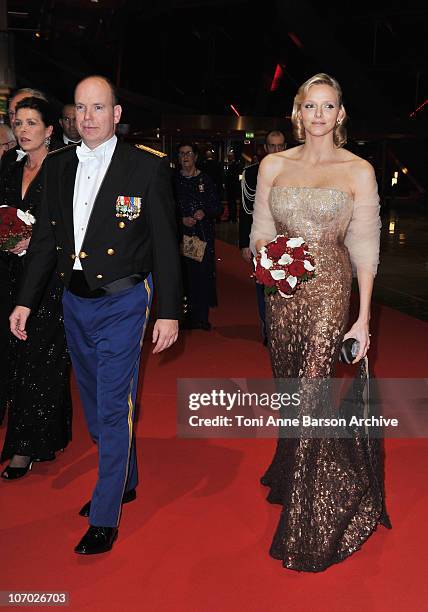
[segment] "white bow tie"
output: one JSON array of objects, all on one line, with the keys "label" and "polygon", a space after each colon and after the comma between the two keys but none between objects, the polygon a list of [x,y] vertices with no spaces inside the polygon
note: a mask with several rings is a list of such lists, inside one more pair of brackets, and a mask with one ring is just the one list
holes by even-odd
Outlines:
[{"label": "white bow tie", "polygon": [[16,160],[18,162],[22,159],[27,155],[27,153],[21,149],[16,149],[16,153],[17,157]]},{"label": "white bow tie", "polygon": [[76,154],[80,162],[85,163],[86,161],[95,160],[102,161],[104,156],[104,150],[96,151],[88,149],[84,149],[80,146],[76,146]]}]

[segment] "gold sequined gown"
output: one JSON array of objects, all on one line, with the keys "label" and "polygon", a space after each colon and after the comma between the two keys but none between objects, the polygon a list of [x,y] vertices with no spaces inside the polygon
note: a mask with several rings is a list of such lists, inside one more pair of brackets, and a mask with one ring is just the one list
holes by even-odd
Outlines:
[{"label": "gold sequined gown", "polygon": [[[260,238],[271,240],[278,234],[304,238],[316,262],[316,278],[304,284],[291,299],[285,299],[278,294],[266,298],[266,317],[273,374],[275,378],[299,378],[303,400],[302,411],[308,414],[319,411],[319,397],[316,389],[309,384],[314,379],[332,377],[344,334],[347,330],[349,302],[352,277],[352,266],[365,266],[375,273],[378,257],[380,226],[376,185],[370,185],[366,201],[354,202],[350,195],[340,190],[277,186],[263,193],[263,185],[258,191],[251,239],[253,244]],[[261,481],[270,488],[268,502],[282,504],[281,516],[270,550],[271,556],[282,561],[284,567],[296,570],[316,572],[342,560],[357,550],[374,530],[379,522],[388,527],[390,523],[384,507],[382,455],[380,441],[372,441],[370,447],[364,437],[350,438],[279,438],[273,461]]]}]

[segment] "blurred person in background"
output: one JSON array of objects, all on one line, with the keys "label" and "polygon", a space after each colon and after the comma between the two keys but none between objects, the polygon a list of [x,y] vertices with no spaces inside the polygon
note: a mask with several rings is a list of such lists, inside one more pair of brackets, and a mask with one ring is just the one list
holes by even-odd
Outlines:
[{"label": "blurred person in background", "polygon": [[16,140],[12,130],[8,125],[4,124],[0,124],[0,161],[4,154],[8,151],[16,146]]},{"label": "blurred person in background", "polygon": [[196,261],[186,256],[182,257],[183,262],[185,291],[188,302],[187,320],[183,324],[184,328],[210,330],[209,313],[209,308],[217,305],[215,269],[215,220],[221,209],[221,205],[215,185],[210,177],[195,166],[199,155],[194,143],[181,143],[178,148],[179,170],[174,177],[174,190],[179,209],[179,214],[181,221],[181,234],[189,236],[196,236],[206,244],[202,261]]},{"label": "blurred person in background", "polygon": [[76,126],[76,112],[74,104],[67,104],[63,106],[59,123],[62,129],[63,133],[62,137],[64,145],[80,144],[81,138]]},{"label": "blurred person in background", "polygon": [[[249,246],[251,229],[253,220],[253,212],[257,183],[257,179],[261,158],[260,156],[260,160],[244,169],[241,183],[242,191],[242,196],[240,204],[239,225],[239,246],[242,256],[248,263],[252,264],[252,258]],[[265,154],[277,153],[286,149],[286,141],[285,134],[279,130],[274,130],[267,133],[263,150]],[[261,326],[261,332],[263,344],[267,346],[267,337],[265,319],[265,307],[264,286],[256,282],[256,290],[258,309]]]},{"label": "blurred person in background", "polygon": [[228,158],[227,167],[225,173],[225,185],[226,197],[228,205],[228,221],[234,223],[237,221],[237,207],[240,200],[241,192],[240,176],[242,171],[242,165],[236,158],[235,152],[232,149],[228,154]]}]

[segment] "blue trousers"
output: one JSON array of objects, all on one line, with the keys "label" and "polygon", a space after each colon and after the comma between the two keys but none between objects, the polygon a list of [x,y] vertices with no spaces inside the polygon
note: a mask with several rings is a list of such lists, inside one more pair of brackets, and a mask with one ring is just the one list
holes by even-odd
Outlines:
[{"label": "blue trousers", "polygon": [[78,297],[66,290],[63,297],[64,321],[68,345],[89,431],[98,448],[98,478],[92,497],[89,524],[96,526],[116,527],[119,523],[123,493],[135,487],[138,481],[133,424],[141,348],[146,324],[149,316],[152,296],[152,281],[150,275],[146,280],[133,287],[109,296],[92,299]]}]

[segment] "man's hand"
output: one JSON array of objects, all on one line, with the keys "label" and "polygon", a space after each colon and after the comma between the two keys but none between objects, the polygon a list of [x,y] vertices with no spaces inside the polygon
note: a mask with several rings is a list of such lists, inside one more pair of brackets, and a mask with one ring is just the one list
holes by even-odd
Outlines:
[{"label": "man's hand", "polygon": [[187,227],[193,227],[196,223],[197,222],[194,218],[189,216],[190,217],[183,217],[183,224]]},{"label": "man's hand", "polygon": [[243,258],[247,263],[251,263],[252,261],[252,255],[251,251],[249,247],[245,247],[241,249],[241,254]]},{"label": "man's hand", "polygon": [[27,333],[25,330],[26,323],[31,311],[30,309],[24,306],[16,306],[11,314],[9,318],[10,322],[10,330],[18,339],[23,340],[27,340]]},{"label": "man's hand", "polygon": [[158,353],[168,348],[177,340],[178,334],[178,320],[162,319],[158,319],[155,324],[153,329],[152,342],[156,344],[153,350],[153,354]]}]

